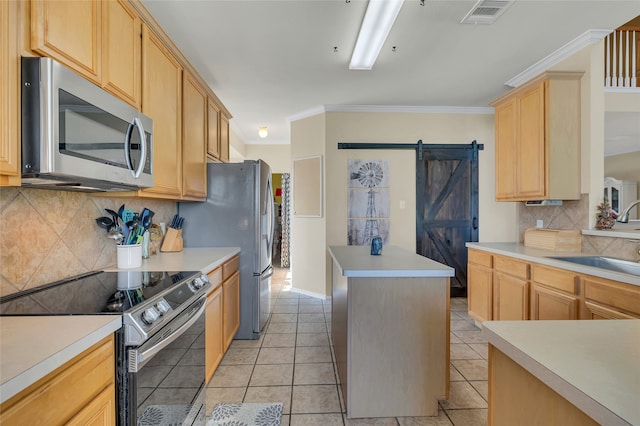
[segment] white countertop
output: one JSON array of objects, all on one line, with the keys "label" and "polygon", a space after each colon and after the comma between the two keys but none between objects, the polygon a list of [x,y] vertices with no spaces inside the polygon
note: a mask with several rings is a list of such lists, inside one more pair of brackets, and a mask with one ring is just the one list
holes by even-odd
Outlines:
[{"label": "white countertop", "polygon": [[483,331],[489,342],[578,408],[602,425],[640,425],[640,320],[585,320],[577,321],[483,321]]},{"label": "white countertop", "polygon": [[25,388],[56,369],[121,327],[122,321],[121,316],[107,315],[78,316],[64,316],[0,317],[0,404]]},{"label": "white countertop", "polygon": [[[122,326],[121,316],[103,315],[81,316],[8,316],[0,317],[0,404],[65,363]],[[199,271],[208,273],[241,251],[239,247],[207,247],[205,248],[186,248],[181,252],[163,252],[143,260],[141,268],[127,269],[127,271]],[[106,271],[117,271],[117,268],[107,268]]]},{"label": "white countertop", "polygon": [[[240,252],[240,247],[201,247],[197,248],[185,248],[180,252],[161,252],[158,254],[142,260],[142,265],[138,268],[126,269],[126,271],[199,271],[207,273],[219,266],[232,257]],[[112,271],[119,270],[115,267],[105,270]]]},{"label": "white countertop", "polygon": [[552,259],[550,256],[591,256],[581,252],[562,252],[526,247],[522,244],[514,243],[477,243],[467,242],[466,247],[482,250],[496,254],[509,256],[523,260],[533,262],[584,274],[640,286],[640,277],[625,273],[610,271],[605,269]]},{"label": "white countertop", "polygon": [[453,268],[395,246],[384,246],[381,255],[370,255],[370,246],[329,246],[329,253],[341,268],[343,276],[350,277],[449,277],[454,276],[455,272]]}]

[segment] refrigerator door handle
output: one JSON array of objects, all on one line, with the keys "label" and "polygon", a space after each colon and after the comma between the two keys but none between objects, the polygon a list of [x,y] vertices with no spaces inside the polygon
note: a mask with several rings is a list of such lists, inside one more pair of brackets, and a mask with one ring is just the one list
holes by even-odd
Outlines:
[{"label": "refrigerator door handle", "polygon": [[274,272],[274,268],[271,266],[269,266],[261,275],[261,279],[266,279],[272,276]]}]

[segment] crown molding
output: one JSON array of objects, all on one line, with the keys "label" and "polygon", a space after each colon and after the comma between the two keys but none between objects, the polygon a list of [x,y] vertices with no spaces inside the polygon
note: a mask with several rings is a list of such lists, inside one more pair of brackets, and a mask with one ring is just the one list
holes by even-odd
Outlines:
[{"label": "crown molding", "polygon": [[494,114],[494,107],[467,107],[445,106],[403,106],[381,105],[324,105],[319,107],[307,110],[297,114],[287,117],[288,121],[291,122],[328,112],[360,112],[405,113],[431,113],[454,114]]},{"label": "crown molding", "polygon": [[302,111],[299,113],[287,117],[287,120],[290,122],[298,121],[299,120],[320,114],[325,112],[325,110],[323,106],[318,106],[320,107],[317,107]]},{"label": "crown molding", "polygon": [[494,114],[494,107],[469,107],[447,106],[404,106],[382,105],[325,105],[324,107],[326,112],[363,112],[406,113],[434,113],[457,114]]},{"label": "crown molding", "polygon": [[549,55],[531,66],[505,83],[505,85],[512,87],[517,87],[546,71],[553,66],[578,52],[588,46],[599,42],[614,30],[598,29],[592,29],[585,32],[559,49]]}]

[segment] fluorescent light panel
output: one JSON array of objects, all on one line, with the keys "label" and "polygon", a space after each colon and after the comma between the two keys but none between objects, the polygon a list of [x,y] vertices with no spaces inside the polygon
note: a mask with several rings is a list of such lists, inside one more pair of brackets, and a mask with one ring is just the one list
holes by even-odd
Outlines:
[{"label": "fluorescent light panel", "polygon": [[405,0],[369,0],[365,15],[349,65],[349,69],[356,70],[371,70],[390,31]]}]

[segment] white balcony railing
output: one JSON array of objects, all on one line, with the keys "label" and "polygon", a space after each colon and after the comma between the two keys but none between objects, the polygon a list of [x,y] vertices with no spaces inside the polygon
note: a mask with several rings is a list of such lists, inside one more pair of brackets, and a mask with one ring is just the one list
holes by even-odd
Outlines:
[{"label": "white balcony railing", "polygon": [[617,30],[608,35],[605,39],[605,88],[635,88],[640,87],[640,31],[636,30]]}]

